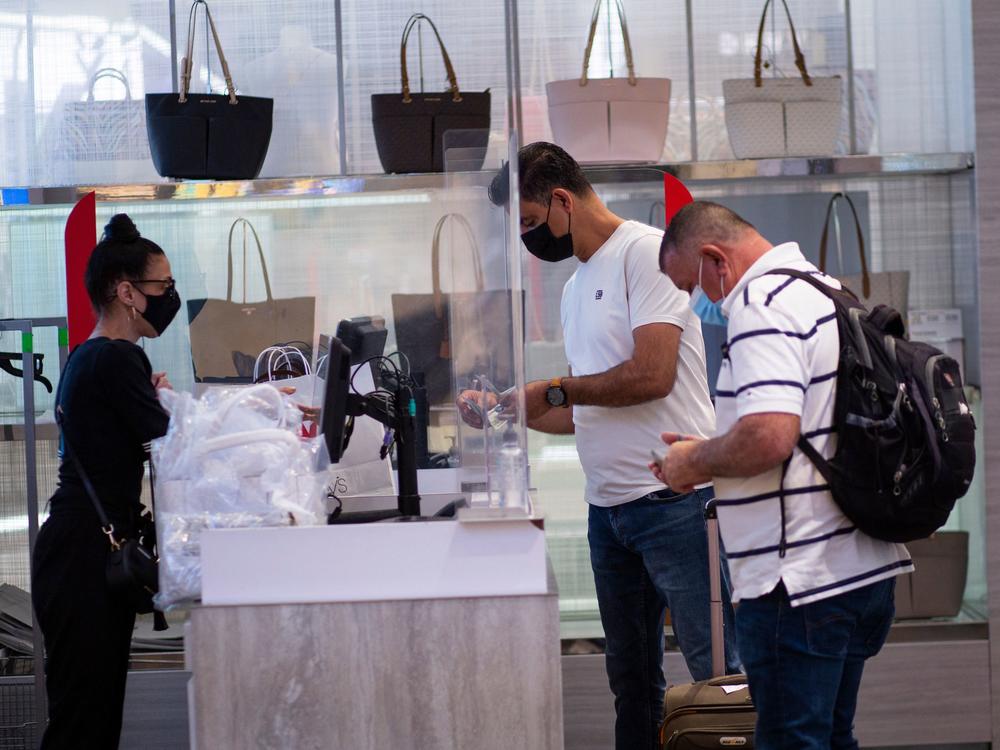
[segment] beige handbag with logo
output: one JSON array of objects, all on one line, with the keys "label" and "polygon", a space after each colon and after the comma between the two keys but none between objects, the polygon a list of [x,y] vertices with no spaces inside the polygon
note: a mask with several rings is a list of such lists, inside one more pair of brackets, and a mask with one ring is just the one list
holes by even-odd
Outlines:
[{"label": "beige handbag with logo", "polygon": [[763,33],[768,10],[772,0],[766,0],[759,27],[753,78],[724,80],[725,118],[731,146],[735,156],[740,159],[829,155],[833,153],[840,128],[841,115],[842,85],[840,76],[816,78],[809,75],[787,4],[782,0],[790,26],[796,66],[801,77],[762,78]]},{"label": "beige handbag with logo", "polygon": [[[227,261],[227,293],[225,299],[189,299],[187,303],[193,368],[196,382],[249,383],[253,378],[254,365],[260,353],[271,346],[300,342],[311,346],[314,333],[315,297],[274,298],[262,245],[255,229],[249,221],[240,217],[230,226]],[[266,296],[263,301],[246,302],[246,262],[248,237],[252,237],[259,257]],[[233,238],[238,226],[243,229],[243,271],[244,289],[242,302],[233,299]]]},{"label": "beige handbag with logo", "polygon": [[837,246],[838,258],[841,274],[843,270],[843,257],[837,201],[842,199],[848,203],[854,220],[862,274],[848,276],[840,275],[835,277],[846,287],[870,310],[880,304],[894,308],[906,319],[908,308],[909,271],[887,271],[870,273],[867,264],[864,238],[854,203],[846,193],[837,192],[831,198],[828,206],[819,248],[819,270],[825,273],[829,230],[832,220]]},{"label": "beige handbag with logo", "polygon": [[655,162],[661,159],[668,127],[671,83],[669,78],[639,78],[635,74],[631,45],[622,0],[615,0],[623,38],[628,74],[628,78],[588,79],[588,69],[601,6],[604,0],[597,0],[594,7],[580,78],[550,82],[546,85],[549,118],[555,141],[581,163],[640,162]]}]

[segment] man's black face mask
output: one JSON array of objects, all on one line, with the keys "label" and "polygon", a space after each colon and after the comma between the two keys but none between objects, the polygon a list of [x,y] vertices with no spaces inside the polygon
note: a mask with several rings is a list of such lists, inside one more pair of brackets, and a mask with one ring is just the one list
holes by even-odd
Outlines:
[{"label": "man's black face mask", "polygon": [[541,260],[548,262],[560,262],[573,256],[573,246],[571,230],[571,214],[568,215],[569,219],[568,231],[564,236],[554,237],[548,222],[554,198],[551,198],[549,205],[546,221],[521,235],[522,242],[530,253]]}]

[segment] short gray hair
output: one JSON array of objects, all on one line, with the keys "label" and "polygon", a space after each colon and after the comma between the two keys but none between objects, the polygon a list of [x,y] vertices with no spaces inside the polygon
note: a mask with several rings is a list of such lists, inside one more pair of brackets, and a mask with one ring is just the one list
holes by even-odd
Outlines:
[{"label": "short gray hair", "polygon": [[755,227],[737,214],[724,206],[710,201],[694,201],[681,208],[673,217],[663,236],[660,248],[659,262],[662,269],[665,255],[673,248],[682,251],[689,247],[713,243],[718,244],[734,244],[748,231],[756,231]]}]

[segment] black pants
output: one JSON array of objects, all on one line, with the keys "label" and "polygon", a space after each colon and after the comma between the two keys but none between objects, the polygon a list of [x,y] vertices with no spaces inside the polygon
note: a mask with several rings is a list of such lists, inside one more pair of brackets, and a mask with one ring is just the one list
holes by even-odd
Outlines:
[{"label": "black pants", "polygon": [[42,750],[115,750],[119,743],[131,638],[135,620],[135,610],[126,602],[110,596],[105,583],[105,568],[109,544],[93,513],[54,510],[39,532],[34,552],[32,599],[44,640],[47,658],[46,670],[49,722],[41,744]]}]

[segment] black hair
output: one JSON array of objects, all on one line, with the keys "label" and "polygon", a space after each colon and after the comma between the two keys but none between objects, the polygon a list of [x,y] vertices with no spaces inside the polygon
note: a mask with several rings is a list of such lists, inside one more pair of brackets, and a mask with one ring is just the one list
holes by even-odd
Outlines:
[{"label": "black hair", "polygon": [[[583,198],[593,191],[579,164],[563,149],[557,145],[546,142],[535,142],[521,148],[518,153],[519,171],[519,190],[521,199],[548,206],[554,189],[561,188]],[[490,201],[499,206],[506,205],[509,200],[509,164],[505,164],[492,181],[489,190]]]},{"label": "black hair", "polygon": [[665,231],[660,246],[659,263],[662,270],[664,258],[671,248],[682,249],[693,242],[700,244],[715,242],[732,242],[749,229],[756,231],[755,227],[737,214],[724,206],[710,201],[694,201],[684,206],[674,215]]},{"label": "black hair", "polygon": [[85,274],[85,285],[92,305],[98,313],[107,306],[113,297],[115,284],[123,280],[137,280],[143,278],[152,257],[164,255],[164,251],[154,242],[141,236],[134,223],[127,214],[115,214],[106,225],[101,240],[95,247],[88,262]]}]

